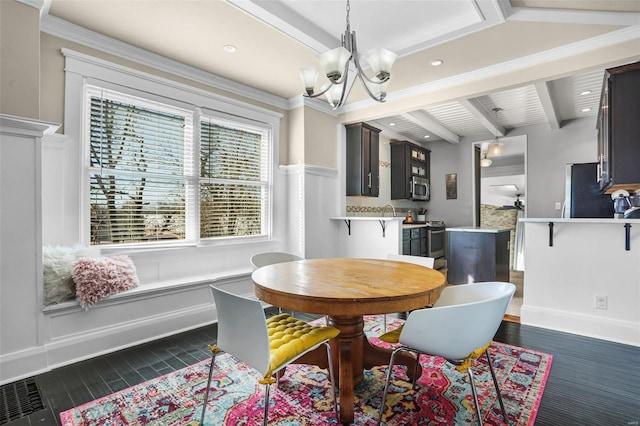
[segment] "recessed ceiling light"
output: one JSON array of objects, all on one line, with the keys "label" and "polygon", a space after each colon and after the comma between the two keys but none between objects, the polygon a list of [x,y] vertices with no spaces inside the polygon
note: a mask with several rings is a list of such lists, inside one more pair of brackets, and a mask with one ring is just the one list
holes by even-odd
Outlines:
[{"label": "recessed ceiling light", "polygon": [[394,126],[397,124],[395,122],[391,122],[390,121],[389,126]]},{"label": "recessed ceiling light", "polygon": [[584,108],[580,111],[584,112],[588,112],[592,110],[592,108]]},{"label": "recessed ceiling light", "polygon": [[593,92],[590,90],[585,90],[581,92],[580,95],[584,96],[585,95],[591,94]]},{"label": "recessed ceiling light", "polygon": [[233,53],[237,51],[237,48],[235,46],[231,45],[225,45],[224,48],[225,51],[229,53]]},{"label": "recessed ceiling light", "polygon": [[425,135],[424,138],[430,138],[430,135]]},{"label": "recessed ceiling light", "polygon": [[431,61],[431,65],[434,66],[438,66],[442,65],[444,61],[440,59],[436,60]]}]

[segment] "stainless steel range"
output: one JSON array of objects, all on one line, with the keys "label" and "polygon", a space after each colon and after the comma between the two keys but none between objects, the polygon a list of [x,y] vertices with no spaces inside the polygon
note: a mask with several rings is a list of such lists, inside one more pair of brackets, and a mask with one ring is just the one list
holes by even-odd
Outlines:
[{"label": "stainless steel range", "polygon": [[434,269],[440,269],[446,265],[445,258],[445,225],[443,221],[427,221],[427,257],[431,257],[434,258]]}]

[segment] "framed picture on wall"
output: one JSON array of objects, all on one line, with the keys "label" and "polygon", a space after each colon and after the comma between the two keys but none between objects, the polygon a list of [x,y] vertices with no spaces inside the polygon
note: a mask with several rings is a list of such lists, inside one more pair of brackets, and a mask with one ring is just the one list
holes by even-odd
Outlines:
[{"label": "framed picture on wall", "polygon": [[453,173],[445,175],[446,193],[446,199],[457,199],[457,175],[456,173]]}]

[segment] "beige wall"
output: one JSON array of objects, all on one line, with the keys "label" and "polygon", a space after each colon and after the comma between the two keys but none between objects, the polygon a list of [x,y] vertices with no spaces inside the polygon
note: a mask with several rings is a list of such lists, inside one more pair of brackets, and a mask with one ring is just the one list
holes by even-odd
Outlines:
[{"label": "beige wall", "polygon": [[289,117],[287,131],[289,139],[288,150],[286,157],[281,151],[280,160],[280,164],[287,165],[304,163],[305,149],[304,145],[305,107],[301,107],[294,110],[289,111]]},{"label": "beige wall", "polygon": [[304,134],[305,156],[304,163],[337,169],[338,168],[337,151],[338,144],[337,139],[339,122],[337,118],[319,111],[312,108],[305,107]]},{"label": "beige wall", "polygon": [[14,1],[0,0],[0,113],[35,119],[40,119],[39,101],[40,91],[39,67],[40,49],[40,40],[39,13],[37,9]]},{"label": "beige wall", "polygon": [[309,107],[302,107],[289,111],[287,131],[289,139],[288,150],[288,158],[280,154],[281,164],[304,164],[313,165],[336,169],[338,168],[338,118]]},{"label": "beige wall", "polygon": [[[109,54],[44,33],[42,33],[41,38],[40,58],[42,73],[42,89],[41,108],[43,120],[59,123],[63,123],[64,97],[64,57],[61,52],[61,48],[66,48],[108,61],[174,81],[229,98],[237,100],[286,115],[287,111],[247,98],[172,74]],[[287,133],[284,125],[281,133],[281,142],[288,139],[283,133]]]}]

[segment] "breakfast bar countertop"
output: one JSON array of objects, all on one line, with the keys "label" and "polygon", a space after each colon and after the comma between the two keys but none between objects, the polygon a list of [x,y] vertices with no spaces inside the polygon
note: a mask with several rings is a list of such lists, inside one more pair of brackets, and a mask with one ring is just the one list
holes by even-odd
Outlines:
[{"label": "breakfast bar countertop", "polygon": [[508,232],[512,229],[498,229],[492,228],[476,227],[471,226],[467,227],[450,227],[452,228],[447,227],[445,231],[454,232],[472,232],[489,233],[493,233]]}]

